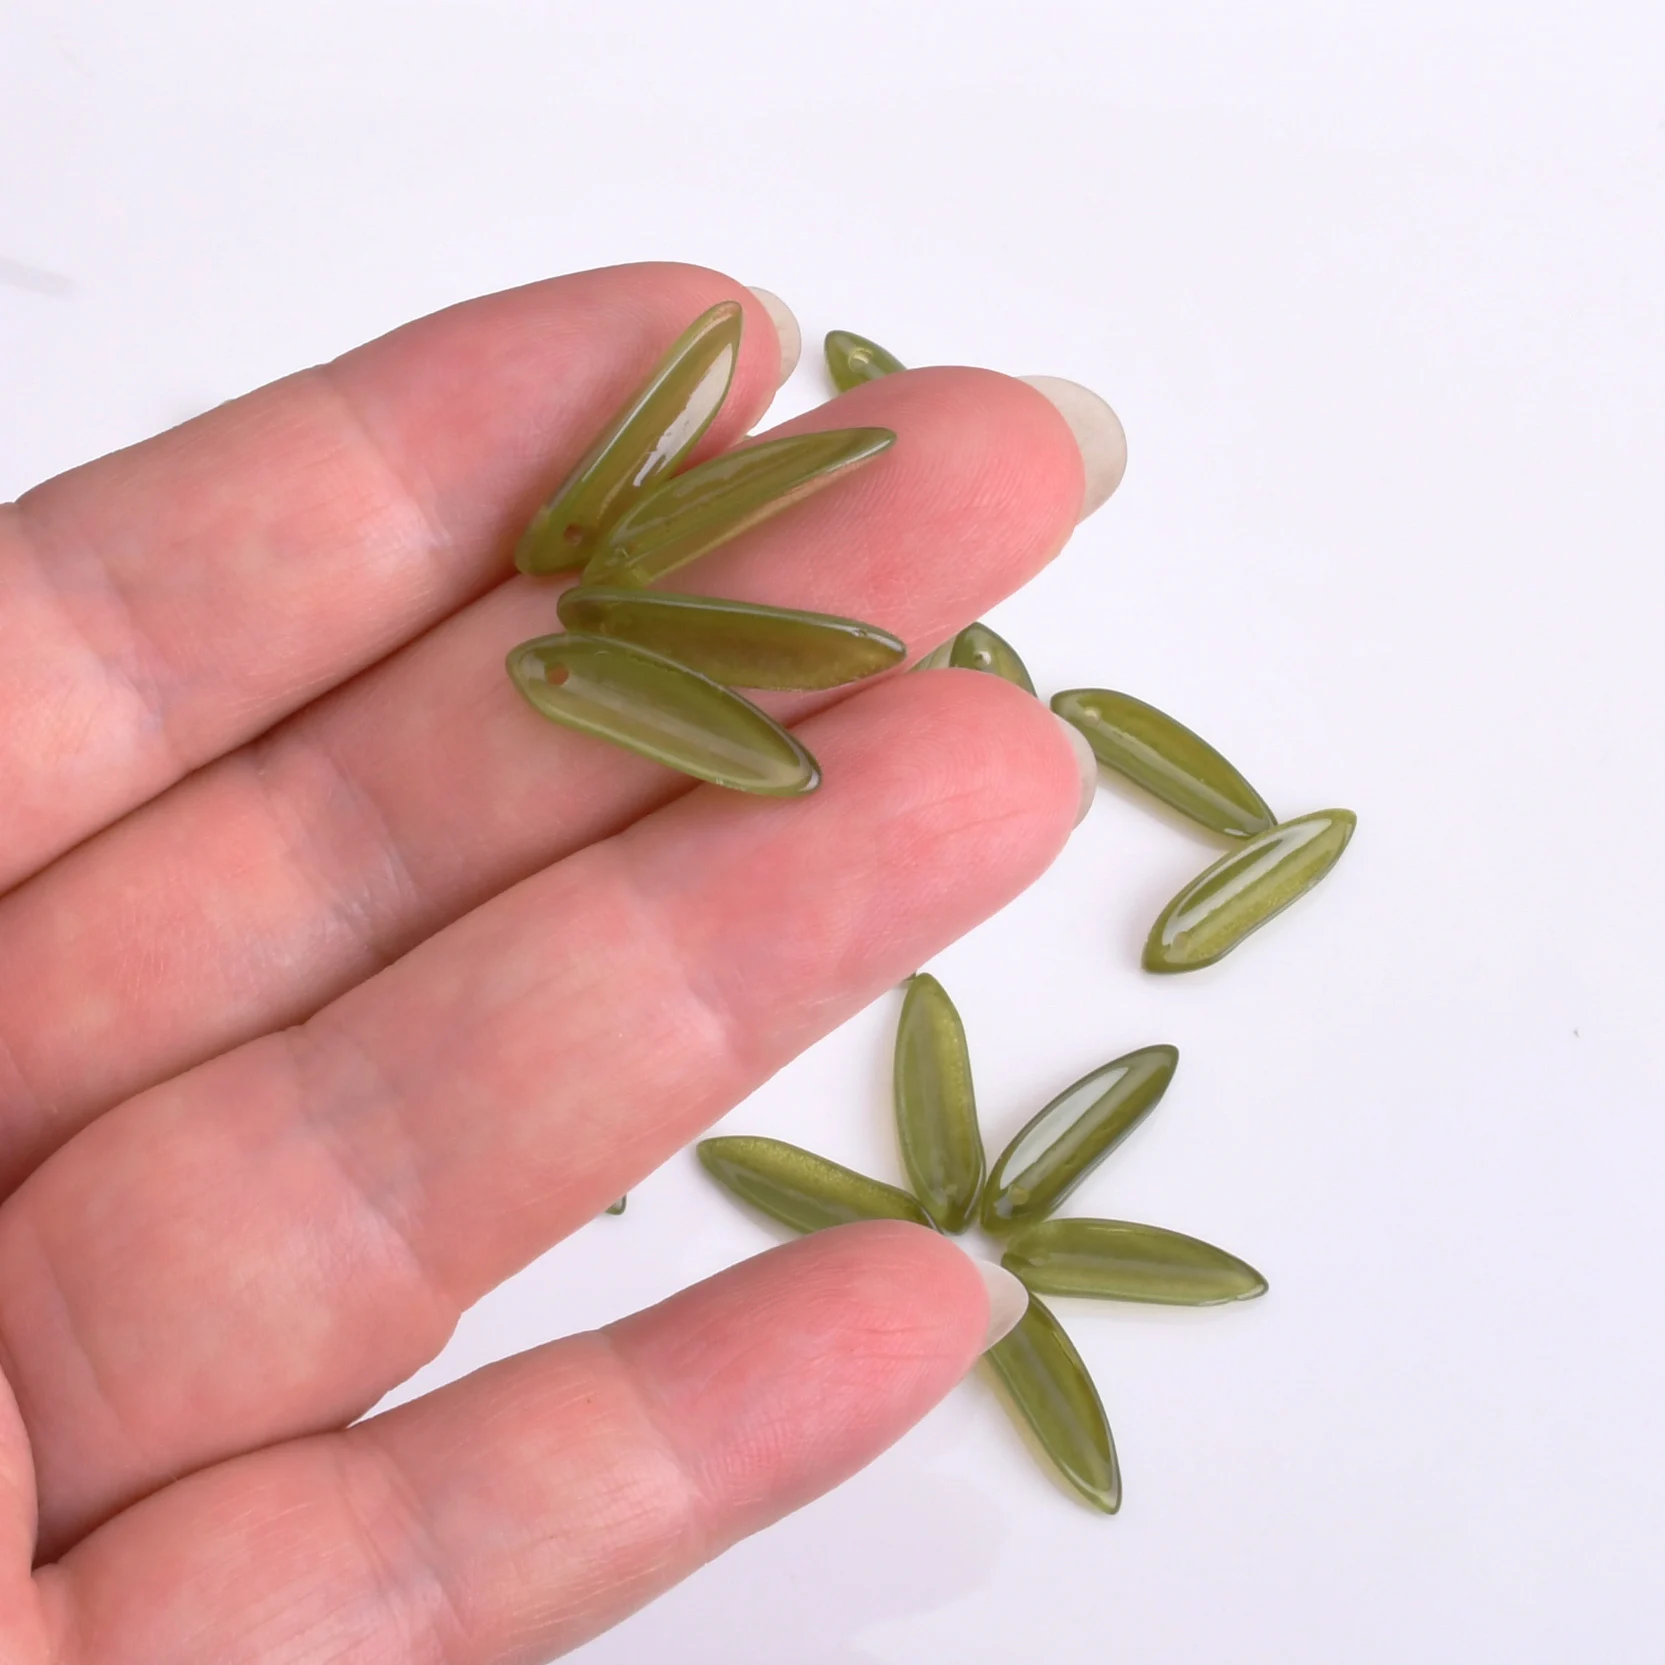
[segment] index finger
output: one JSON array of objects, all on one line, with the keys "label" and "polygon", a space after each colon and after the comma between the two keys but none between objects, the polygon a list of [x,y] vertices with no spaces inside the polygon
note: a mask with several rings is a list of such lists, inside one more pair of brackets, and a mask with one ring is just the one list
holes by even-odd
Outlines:
[{"label": "index finger", "polygon": [[463,304],[401,328],[333,362],[266,387],[160,436],[46,482],[0,512],[0,889],[413,637],[506,575],[507,550],[538,502],[581,456],[595,432],[692,318],[723,299],[744,304],[746,328],[731,393],[701,448],[731,444],[763,411],[779,379],[780,345],[762,302],[734,280],[694,266],[646,264],[576,274]]}]

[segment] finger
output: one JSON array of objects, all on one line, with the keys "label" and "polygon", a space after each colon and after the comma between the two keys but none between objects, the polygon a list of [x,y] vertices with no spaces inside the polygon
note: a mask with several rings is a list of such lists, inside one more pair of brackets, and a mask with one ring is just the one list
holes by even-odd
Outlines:
[{"label": "finger", "polygon": [[769,1252],[606,1330],[523,1354],[360,1426],[243,1457],[170,1488],[105,1526],[46,1575],[65,1664],[249,1665],[358,1658],[443,1659],[451,1665],[546,1661],[605,1629],[735,1543],[835,1485],[890,1445],[965,1374],[981,1346],[988,1304],[969,1258],[922,1228],[878,1223],[831,1230]]},{"label": "finger", "polygon": [[[0,901],[0,1029],[13,1080],[0,1086],[0,1191],[16,1184],[44,1155],[108,1105],[264,1031],[297,1022],[485,897],[621,826],[688,784],[662,768],[546,723],[524,708],[501,669],[511,644],[556,627],[551,590],[517,579],[461,612],[403,654],[298,716],[265,743],[222,760]],[[922,371],[877,382],[786,427],[793,432],[857,422],[891,426],[901,438],[886,458],[689,570],[713,592],[868,618],[928,647],[1028,579],[1067,539],[1080,493],[1081,456],[1054,408],[1021,383],[982,371]],[[848,690],[782,704],[795,714],[843,697]]]},{"label": "finger", "polygon": [[0,1341],[36,1453],[45,1540],[58,1543],[164,1478],[258,1444],[351,1419],[440,1348],[463,1308],[613,1199],[808,1045],[1021,890],[1054,858],[1075,818],[1081,784],[1073,747],[1045,707],[992,676],[951,672],[891,680],[813,720],[802,731],[827,768],[827,786],[811,798],[767,804],[704,788],[484,905],[295,1032],[254,1042],[99,1119],[32,1176],[0,1212]]},{"label": "finger", "polygon": [[572,466],[600,425],[695,314],[726,298],[747,306],[747,332],[729,403],[707,437],[708,448],[733,441],[758,416],[776,387],[780,349],[763,304],[731,279],[691,266],[643,265],[583,273],[468,303],[414,323],[321,368],[290,377],[158,437],[45,483],[0,513],[0,708],[8,717],[0,749],[0,889],[8,886],[108,822],[378,658],[477,594],[505,568],[508,548],[542,494]]}]

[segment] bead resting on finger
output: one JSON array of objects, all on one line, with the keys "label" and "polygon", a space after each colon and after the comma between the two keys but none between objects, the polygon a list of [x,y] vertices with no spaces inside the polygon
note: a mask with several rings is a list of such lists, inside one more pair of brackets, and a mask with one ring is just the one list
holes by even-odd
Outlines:
[{"label": "bead resting on finger", "polygon": [[508,656],[509,675],[534,709],[553,721],[603,739],[710,783],[765,796],[796,796],[815,790],[821,781],[819,765],[798,740],[766,714],[730,690],[671,659],[619,641],[570,633],[540,637],[515,647]]},{"label": "bead resting on finger", "polygon": [[818,690],[839,686],[889,670],[906,656],[902,641],[875,626],[842,617],[687,594],[583,584],[564,592],[557,606],[562,621],[572,631],[626,641],[666,656],[720,683],[747,688]]},{"label": "bead resting on finger", "polygon": [[676,340],[647,379],[623,405],[559,489],[536,514],[516,547],[515,564],[525,574],[547,574],[579,567],[589,559],[600,537],[643,493],[679,466],[716,416],[733,381],[743,326],[743,311],[738,302],[722,302],[706,311]]},{"label": "bead resting on finger", "polygon": [[661,579],[744,532],[843,478],[848,472],[872,461],[895,443],[896,434],[885,428],[855,428],[817,432],[750,444],[699,464],[640,497],[609,529],[583,571],[586,585],[648,585]]}]

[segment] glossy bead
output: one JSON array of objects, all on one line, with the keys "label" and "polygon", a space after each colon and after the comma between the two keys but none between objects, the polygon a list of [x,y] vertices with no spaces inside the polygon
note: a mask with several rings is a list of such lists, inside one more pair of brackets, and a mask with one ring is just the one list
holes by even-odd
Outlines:
[{"label": "glossy bead", "polygon": [[935,978],[922,972],[908,980],[893,1056],[896,1123],[903,1161],[915,1194],[937,1226],[946,1232],[961,1233],[973,1217],[984,1177],[985,1155],[977,1119],[969,1057],[962,1022],[951,1000]]},{"label": "glossy bead", "polygon": [[1259,1296],[1268,1288],[1263,1277],[1247,1263],[1198,1239],[1152,1226],[1117,1220],[1073,1218],[1037,1221],[1021,1228],[1010,1236],[1002,1264],[1036,1293],[1191,1306],[1222,1304]]},{"label": "glossy bead", "polygon": [[1248,781],[1218,752],[1194,732],[1151,705],[1122,693],[1100,689],[1072,689],[1053,696],[1051,709],[1083,733],[1101,764],[1133,781],[1170,806],[1215,832],[1236,838],[1251,837],[1272,827],[1276,817]]},{"label": "glossy bead", "polygon": [[666,656],[718,682],[742,687],[780,689],[826,689],[876,674],[899,663],[907,651],[901,640],[874,626],[845,618],[672,592],[582,585],[565,591],[558,603],[559,617],[570,630],[631,643]]},{"label": "glossy bead", "polygon": [[1316,885],[1337,861],[1351,838],[1357,820],[1351,811],[1333,808],[1284,822],[1246,842],[1196,878],[1164,908],[1149,933],[1142,958],[1145,970],[1161,973],[1184,972],[1215,963],[1251,933]]},{"label": "glossy bead", "polygon": [[921,671],[945,668],[949,666],[955,639],[951,638],[940,644],[924,656],[910,668],[914,671]]},{"label": "glossy bead", "polygon": [[952,641],[947,662],[950,667],[978,670],[1000,676],[1018,686],[1031,695],[1035,695],[1035,687],[1021,658],[1009,644],[986,624],[976,622],[963,629]]},{"label": "glossy bead", "polygon": [[864,383],[906,368],[900,361],[873,341],[848,331],[836,330],[826,334],[824,345],[825,358],[833,381],[839,392],[846,392]]},{"label": "glossy bead", "polygon": [[607,1207],[605,1212],[610,1215],[622,1215],[626,1210],[628,1199],[627,1194]]},{"label": "glossy bead", "polygon": [[508,654],[508,673],[533,707],[552,720],[612,742],[705,781],[762,795],[791,796],[813,791],[820,781],[819,766],[795,737],[739,695],[669,659],[625,643],[577,634],[557,634],[522,643]]},{"label": "glossy bead", "polygon": [[537,512],[517,546],[514,563],[523,573],[546,574],[580,566],[591,557],[602,535],[648,489],[676,469],[703,434],[727,395],[737,360],[743,321],[741,305],[725,301],[703,313],[674,343],[645,382],[632,394],[551,499]]},{"label": "glossy bead", "polygon": [[989,1177],[982,1200],[981,1219],[984,1229],[1000,1235],[1050,1214],[1156,1106],[1167,1089],[1178,1062],[1177,1048],[1159,1044],[1127,1054],[1089,1073],[1052,1100],[1015,1137],[997,1161]]},{"label": "glossy bead", "polygon": [[753,444],[717,456],[673,478],[639,500],[614,523],[583,572],[586,585],[647,586],[842,477],[852,469],[870,461],[894,444],[896,434],[885,428],[854,428],[805,434]]},{"label": "glossy bead", "polygon": [[708,1172],[730,1192],[790,1229],[805,1233],[862,1220],[898,1219],[929,1227],[930,1222],[914,1198],[899,1189],[867,1177],[787,1143],[761,1136],[707,1138],[697,1146],[697,1156]]},{"label": "glossy bead", "polygon": [[1013,1331],[984,1354],[1009,1408],[1065,1481],[1092,1507],[1113,1515],[1121,1502],[1121,1479],[1113,1440],[1099,1395],[1082,1360],[1055,1317],[1038,1298],[1032,1297],[1026,1314]]}]

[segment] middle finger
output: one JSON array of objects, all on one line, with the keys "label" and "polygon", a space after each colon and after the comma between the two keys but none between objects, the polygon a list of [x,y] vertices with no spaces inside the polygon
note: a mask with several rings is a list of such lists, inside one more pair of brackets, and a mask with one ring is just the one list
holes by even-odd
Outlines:
[{"label": "middle finger", "polygon": [[[480,901],[687,788],[679,776],[536,718],[507,684],[502,657],[516,641],[556,629],[553,588],[512,579],[392,659],[86,844],[0,903],[0,1011],[8,1015],[1,1053],[29,1090],[0,1093],[0,1196],[102,1109],[257,1034],[299,1021]],[[1068,537],[1081,496],[1081,462],[1065,422],[1031,387],[985,371],[932,369],[872,384],[777,430],[790,433],[863,423],[893,427],[900,440],[879,462],[691,568],[688,588],[867,618],[926,648],[1026,581]],[[845,696],[837,692],[774,702],[793,717]]]}]

